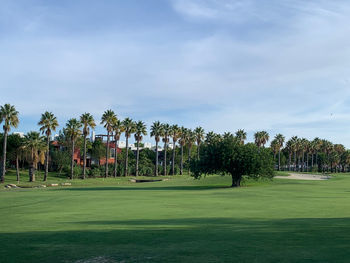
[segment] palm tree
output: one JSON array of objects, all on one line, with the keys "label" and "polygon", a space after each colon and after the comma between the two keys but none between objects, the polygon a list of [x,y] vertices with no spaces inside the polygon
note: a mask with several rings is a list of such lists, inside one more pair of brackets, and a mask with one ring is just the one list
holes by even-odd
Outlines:
[{"label": "palm tree", "polygon": [[123,122],[123,128],[126,139],[126,148],[125,165],[125,176],[128,176],[128,152],[129,148],[128,144],[128,140],[130,137],[133,132],[134,134],[135,128],[135,124],[132,119],[128,118],[125,118]]},{"label": "palm tree", "polygon": [[112,126],[114,122],[115,122],[117,118],[115,113],[111,110],[106,110],[102,116],[101,120],[101,124],[103,124],[107,131],[107,136],[106,155],[105,173],[105,177],[109,176],[108,175],[108,163],[110,152],[109,154],[110,140],[110,135],[112,131]]},{"label": "palm tree", "polygon": [[288,162],[288,171],[292,170],[291,169],[291,158],[293,151],[293,142],[291,139],[287,141],[286,144],[286,149],[288,152],[288,157],[289,155]]},{"label": "palm tree", "polygon": [[160,122],[158,121],[157,121],[153,123],[151,127],[151,134],[150,132],[151,137],[154,137],[156,142],[156,159],[155,172],[155,176],[158,176],[158,144],[160,140],[162,133],[162,126]]},{"label": "palm tree", "polygon": [[243,145],[245,140],[247,139],[247,134],[243,129],[239,129],[235,134],[240,143],[241,144]]},{"label": "palm tree", "polygon": [[190,129],[187,130],[186,139],[186,143],[188,147],[188,172],[190,175],[190,168],[191,156],[192,146],[195,141],[196,141],[196,137],[194,132]]},{"label": "palm tree", "polygon": [[308,152],[308,147],[309,141],[307,139],[303,138],[302,138],[300,142],[300,147],[302,159],[302,168],[301,166],[302,172],[304,172],[305,164],[305,152]]},{"label": "palm tree", "polygon": [[82,133],[80,129],[82,128],[82,124],[76,118],[72,118],[67,121],[65,130],[64,131],[66,135],[70,140],[71,144],[71,173],[70,178],[73,179],[73,175],[74,175],[73,171],[74,167],[74,159],[75,143],[78,138],[81,134]]},{"label": "palm tree", "polygon": [[199,155],[200,145],[201,143],[204,139],[204,129],[202,127],[199,127],[195,128],[194,132],[196,137],[197,147],[197,158],[199,161],[200,156]]},{"label": "palm tree", "polygon": [[41,115],[41,118],[38,124],[38,125],[42,126],[40,128],[41,133],[46,135],[46,140],[47,148],[45,158],[45,168],[44,181],[48,180],[47,179],[49,162],[49,155],[50,137],[53,131],[55,131],[58,126],[58,122],[56,117],[55,117],[53,113],[47,111]]},{"label": "palm tree", "polygon": [[254,134],[255,140],[256,145],[260,148],[260,147],[264,147],[265,145],[269,140],[269,134],[265,131],[259,131],[261,132],[257,132]]},{"label": "palm tree", "polygon": [[29,170],[29,181],[34,183],[35,179],[35,171],[37,168],[37,164],[41,158],[41,155],[46,154],[44,153],[48,151],[47,145],[45,142],[45,137],[39,135],[41,134],[37,132],[30,132],[24,136],[23,149],[27,154],[29,163],[30,163]]},{"label": "palm tree", "polygon": [[276,142],[277,140],[278,146],[278,169],[280,172],[280,163],[281,157],[280,159],[281,149],[282,149],[284,144],[285,138],[282,134],[277,134],[275,137]]},{"label": "palm tree", "polygon": [[270,144],[270,147],[274,155],[274,162],[276,157],[276,156],[279,150],[279,148],[278,141],[275,139],[273,139]]},{"label": "palm tree", "polygon": [[176,143],[179,137],[180,127],[179,129],[178,125],[172,125],[170,134],[172,138],[173,142],[172,162],[172,175],[175,175],[175,161],[176,147]]},{"label": "palm tree", "polygon": [[180,175],[183,175],[183,150],[184,146],[186,143],[187,133],[187,129],[183,127],[181,127],[179,131],[179,138],[180,136],[179,143],[181,148],[181,152],[180,169]]},{"label": "palm tree", "polygon": [[96,125],[93,116],[89,113],[85,113],[80,116],[80,121],[83,126],[84,145],[83,154],[83,179],[85,179],[86,175],[86,154],[87,150],[86,147],[87,141],[87,137],[90,133],[90,128],[93,129],[94,129]]},{"label": "palm tree", "polygon": [[138,121],[135,125],[135,133],[134,135],[136,143],[137,141],[137,146],[136,163],[136,174],[134,175],[138,176],[139,164],[139,149],[140,143],[142,140],[144,135],[147,135],[147,129],[145,123],[141,121]]},{"label": "palm tree", "polygon": [[5,178],[6,166],[7,138],[9,132],[11,128],[12,127],[17,128],[19,123],[18,115],[18,111],[16,111],[15,107],[9,104],[5,104],[5,105],[0,107],[0,123],[4,122],[3,128],[4,132],[3,150],[1,176],[1,183],[4,183]]},{"label": "palm tree", "polygon": [[299,138],[297,136],[293,136],[290,140],[291,145],[291,149],[294,154],[294,161],[293,166],[294,164],[294,171],[296,171],[297,157],[298,144]]},{"label": "palm tree", "polygon": [[114,177],[118,176],[117,175],[117,171],[118,151],[118,143],[120,139],[121,134],[124,130],[123,129],[123,125],[121,121],[116,119],[112,126],[113,132],[114,132],[115,146],[115,151],[114,168]]},{"label": "palm tree", "polygon": [[169,137],[171,132],[171,126],[168,124],[162,124],[162,135],[163,139],[162,139],[164,143],[164,164],[163,169],[164,167],[163,173],[165,177],[167,174],[167,145],[169,141]]}]

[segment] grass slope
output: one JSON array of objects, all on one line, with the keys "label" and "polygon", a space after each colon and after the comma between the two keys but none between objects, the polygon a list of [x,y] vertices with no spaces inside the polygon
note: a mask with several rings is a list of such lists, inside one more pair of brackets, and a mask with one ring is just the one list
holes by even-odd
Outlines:
[{"label": "grass slope", "polygon": [[[11,262],[193,262],[348,262],[350,255],[350,175],[338,175],[328,181],[302,181],[277,179],[271,182],[247,182],[245,187],[238,189],[227,188],[231,178],[215,176],[196,181],[188,177],[177,177],[165,182],[134,184],[124,179],[105,179],[73,180],[73,186],[67,187],[36,189],[0,190],[0,262]],[[8,182],[14,179],[12,174],[7,178]],[[59,181],[68,181],[61,177]],[[52,182],[58,179],[50,178]]]}]

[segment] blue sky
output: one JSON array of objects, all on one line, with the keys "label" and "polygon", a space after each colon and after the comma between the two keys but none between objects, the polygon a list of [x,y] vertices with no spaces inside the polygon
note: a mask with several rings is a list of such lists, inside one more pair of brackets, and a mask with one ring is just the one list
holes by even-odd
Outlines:
[{"label": "blue sky", "polygon": [[182,125],[192,128],[199,126],[218,132],[235,131],[242,128],[246,130],[251,141],[255,131],[265,129],[273,136],[277,133],[283,133],[288,137],[296,135],[310,139],[317,136],[350,146],[350,26],[350,2],[341,0],[326,1],[322,0],[303,1],[299,0],[225,0],[127,0],[104,1],[74,0],[49,1],[29,0],[0,0],[0,104],[9,103],[16,105],[20,113],[21,123],[18,131],[38,130],[36,124],[42,112],[49,110],[57,115],[62,128],[68,118],[77,117],[84,112],[91,112],[98,120],[106,109],[113,108],[120,118],[130,117],[136,120],[143,120],[149,125],[156,120]]}]

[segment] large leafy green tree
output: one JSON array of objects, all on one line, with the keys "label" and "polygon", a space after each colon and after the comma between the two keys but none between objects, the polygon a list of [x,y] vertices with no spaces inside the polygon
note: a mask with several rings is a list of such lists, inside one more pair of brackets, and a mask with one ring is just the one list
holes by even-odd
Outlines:
[{"label": "large leafy green tree", "polygon": [[47,111],[41,115],[41,120],[37,123],[39,124],[41,133],[46,135],[46,142],[47,148],[45,156],[45,166],[44,181],[48,180],[47,179],[48,173],[49,161],[50,135],[51,137],[53,131],[55,131],[59,124],[58,123],[57,119],[52,112]]},{"label": "large leafy green tree", "polygon": [[40,157],[44,157],[45,152],[48,151],[47,146],[45,141],[45,137],[39,135],[41,134],[37,132],[30,132],[24,136],[23,149],[25,150],[28,162],[29,162],[29,181],[34,183],[35,179],[35,171],[37,167],[38,162],[43,158]]},{"label": "large leafy green tree", "polygon": [[138,176],[139,172],[139,150],[140,144],[142,140],[144,135],[147,135],[147,130],[145,122],[139,121],[135,123],[135,135],[134,133],[135,140],[137,144],[137,148],[136,161],[135,175]]},{"label": "large leafy green tree", "polygon": [[176,147],[176,143],[178,140],[180,133],[180,129],[178,125],[172,125],[171,128],[170,136],[171,136],[173,142],[172,157],[172,175],[175,175],[175,163]]},{"label": "large leafy green tree", "polygon": [[19,123],[18,112],[13,105],[7,104],[6,104],[0,107],[0,123],[3,123],[3,129],[4,133],[3,146],[2,163],[1,170],[1,183],[4,183],[5,179],[6,167],[6,160],[7,140],[8,134],[11,128],[12,127],[17,128],[17,127]]},{"label": "large leafy green tree", "polygon": [[200,151],[200,146],[202,142],[204,139],[204,129],[201,127],[197,127],[196,129],[195,127],[194,133],[196,138],[197,146],[197,159],[201,158],[200,157],[199,155]]},{"label": "large leafy green tree", "polygon": [[270,149],[261,148],[262,149],[251,143],[242,146],[238,141],[231,137],[224,138],[225,139],[204,145],[201,151],[201,156],[200,160],[193,161],[192,164],[193,176],[196,178],[200,178],[203,174],[207,175],[220,173],[223,174],[229,174],[232,178],[232,187],[240,187],[243,176],[247,176],[255,179],[262,177],[273,178],[273,161]]},{"label": "large leafy green tree", "polygon": [[168,124],[162,124],[162,135],[163,139],[162,139],[164,143],[164,157],[163,170],[163,174],[164,176],[167,175],[167,150],[168,146],[169,138],[171,131],[171,126]]},{"label": "large leafy green tree", "polygon": [[87,137],[90,133],[90,128],[93,129],[95,128],[96,124],[93,116],[89,113],[85,113],[80,116],[80,121],[83,127],[83,170],[83,179],[85,179],[86,175],[86,163],[87,145]]},{"label": "large leafy green tree", "polygon": [[157,121],[153,123],[151,127],[151,131],[150,135],[155,138],[156,146],[156,158],[155,171],[154,175],[157,176],[158,176],[158,162],[159,164],[158,157],[159,159],[158,152],[158,145],[162,135],[162,124],[158,121]]},{"label": "large leafy green tree", "polygon": [[128,176],[128,151],[129,149],[128,140],[135,131],[135,124],[132,119],[128,118],[127,118],[123,120],[123,128],[126,140],[126,150],[125,163],[125,167],[124,176]]},{"label": "large leafy green tree", "polygon": [[111,110],[106,110],[102,116],[101,120],[101,124],[103,124],[107,131],[107,136],[106,155],[105,173],[105,177],[109,176],[108,175],[108,163],[110,152],[109,148],[110,146],[110,135],[112,132],[112,127],[115,122],[117,118],[116,114]]},{"label": "large leafy green tree", "polygon": [[120,139],[121,134],[124,130],[122,122],[119,120],[115,120],[112,126],[113,132],[114,133],[115,147],[114,165],[114,170],[113,174],[115,178],[117,176],[118,158],[118,143]]},{"label": "large leafy green tree", "polygon": [[71,119],[66,122],[66,127],[64,131],[66,135],[70,140],[71,146],[71,165],[70,178],[73,179],[74,173],[74,157],[75,145],[76,141],[82,133],[81,130],[82,126],[81,122],[74,118]]}]

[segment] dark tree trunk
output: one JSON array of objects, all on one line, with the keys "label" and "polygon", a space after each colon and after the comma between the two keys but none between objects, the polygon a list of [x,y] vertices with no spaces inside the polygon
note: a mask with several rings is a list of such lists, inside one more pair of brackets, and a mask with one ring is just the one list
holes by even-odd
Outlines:
[{"label": "dark tree trunk", "polygon": [[294,171],[296,171],[297,167],[297,160],[296,155],[296,151],[294,151]]},{"label": "dark tree trunk", "polygon": [[183,175],[183,146],[181,143],[181,154],[180,169],[180,175]]},{"label": "dark tree trunk", "polygon": [[3,148],[3,154],[1,170],[1,183],[4,183],[5,179],[6,167],[6,152],[7,142],[7,138],[8,132],[6,131],[4,131],[4,135]]},{"label": "dark tree trunk", "polygon": [[192,146],[189,146],[188,153],[188,173],[190,176],[190,168],[191,154]]},{"label": "dark tree trunk", "polygon": [[126,136],[126,150],[125,165],[125,170],[124,175],[125,177],[128,176],[128,136]]},{"label": "dark tree trunk", "polygon": [[139,143],[141,142],[137,141],[137,147],[136,162],[136,174],[134,175],[138,176],[139,170]]},{"label": "dark tree trunk", "polygon": [[239,187],[241,186],[241,182],[242,176],[238,176],[232,175],[232,183],[231,187]]},{"label": "dark tree trunk", "polygon": [[175,175],[175,158],[176,150],[175,143],[176,143],[174,140],[173,144],[173,148],[172,159],[172,175]]},{"label": "dark tree trunk", "polygon": [[311,157],[311,172],[313,170],[314,164],[314,155],[312,152]]},{"label": "dark tree trunk", "polygon": [[117,165],[118,157],[118,145],[117,147],[118,143],[118,140],[115,140],[115,151],[114,166],[114,177],[117,177],[117,167],[118,163]]},{"label": "dark tree trunk", "polygon": [[309,169],[309,153],[306,153],[306,158],[307,156],[306,161],[306,171],[308,172],[309,171],[308,167]]},{"label": "dark tree trunk", "polygon": [[163,175],[166,176],[167,174],[167,144],[165,141],[164,146],[164,163],[163,168],[164,166]]},{"label": "dark tree trunk", "polygon": [[159,163],[158,158],[158,140],[156,140],[156,159],[155,172],[155,176],[158,176],[158,161]]},{"label": "dark tree trunk", "polygon": [[304,171],[305,161],[304,163],[305,159],[305,154],[306,153],[302,152],[302,165],[301,169],[303,173]]},{"label": "dark tree trunk", "polygon": [[105,178],[109,177],[108,176],[108,168],[109,152],[109,144],[110,140],[109,135],[110,134],[108,130],[107,133],[107,138],[106,153],[106,157],[105,172]]},{"label": "dark tree trunk", "polygon": [[280,171],[280,155],[281,151],[279,148],[278,159],[278,171]]},{"label": "dark tree trunk", "polygon": [[197,160],[201,159],[200,158],[200,143],[198,143],[197,146]]},{"label": "dark tree trunk", "polygon": [[87,142],[86,141],[86,136],[87,136],[85,133],[84,138],[84,144],[83,148],[84,146],[83,153],[83,179],[87,178],[86,177],[86,146]]},{"label": "dark tree trunk", "polygon": [[45,156],[45,170],[44,177],[43,181],[47,181],[48,172],[49,162],[49,149],[50,141],[50,137],[51,136],[47,135],[47,150]]},{"label": "dark tree trunk", "polygon": [[29,181],[31,182],[35,182],[35,169],[34,164],[30,164],[29,171]]},{"label": "dark tree trunk", "polygon": [[16,153],[16,169],[17,183],[21,182],[20,181],[19,165],[19,160],[18,153]]},{"label": "dark tree trunk", "polygon": [[288,167],[288,171],[291,171],[291,158],[292,154],[293,153],[289,152],[289,158],[288,163],[289,161]]},{"label": "dark tree trunk", "polygon": [[70,175],[71,179],[70,177],[71,181],[73,178],[74,172],[73,168],[74,170],[74,154],[75,146],[75,142],[76,141],[72,140],[72,147],[71,162],[71,177]]}]

